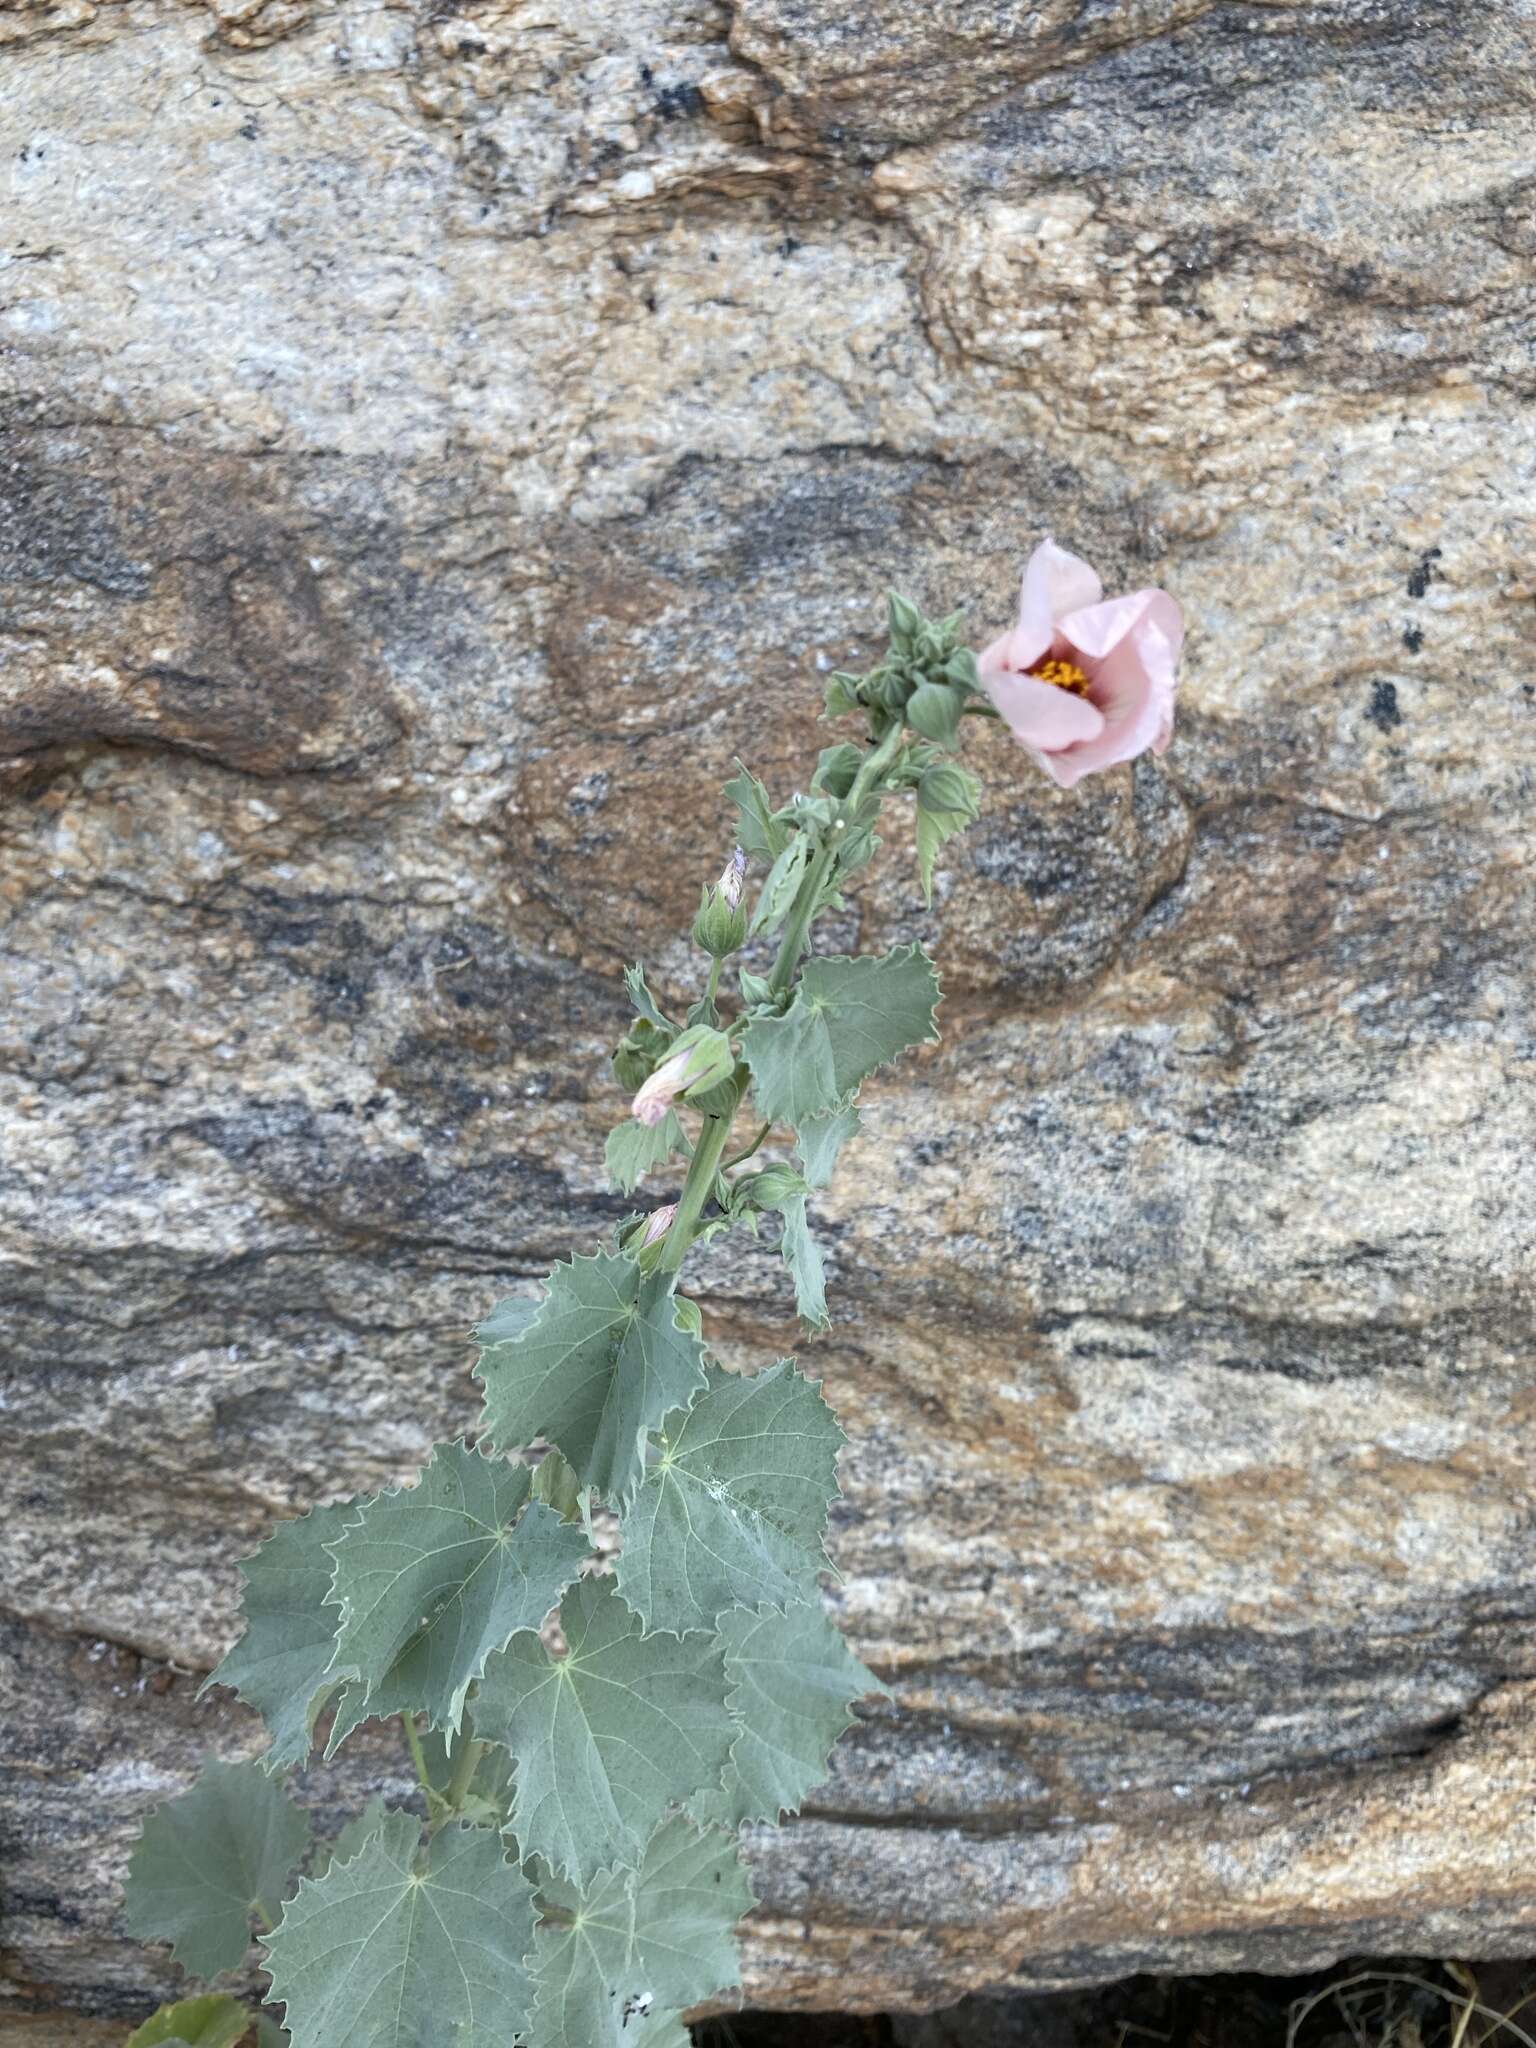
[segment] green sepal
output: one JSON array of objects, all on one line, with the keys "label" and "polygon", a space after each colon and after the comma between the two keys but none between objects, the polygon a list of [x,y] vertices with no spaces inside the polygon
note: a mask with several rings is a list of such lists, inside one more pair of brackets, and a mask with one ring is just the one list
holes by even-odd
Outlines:
[{"label": "green sepal", "polygon": [[534,1319],[507,1340],[493,1331],[494,1317],[478,1333],[485,1340],[476,1372],[485,1389],[484,1431],[499,1448],[521,1447],[541,1436],[565,1455],[584,1490],[595,1490],[620,1509],[642,1480],[644,1439],[672,1409],[686,1405],[704,1379],[704,1352],[696,1334],[680,1324],[671,1274],[646,1274],[627,1254],[602,1252],[555,1267]]},{"label": "green sepal", "polygon": [[316,1719],[343,1680],[352,1674],[333,1667],[339,1613],[330,1602],[334,1565],[326,1545],[338,1539],[358,1512],[357,1500],[316,1509],[296,1519],[280,1523],[254,1555],[242,1561],[244,1633],[199,1689],[225,1685],[260,1713],[271,1735],[271,1745],[260,1761],[264,1769],[275,1770],[305,1761],[311,1747]]},{"label": "green sepal", "polygon": [[849,741],[821,750],[812,783],[813,788],[826,790],[830,795],[840,799],[848,795],[865,758],[864,750]]},{"label": "green sepal", "polygon": [[441,1830],[419,1857],[420,1824],[411,1814],[396,1812],[353,1858],[302,1884],[267,1943],[273,2002],[282,2003],[295,2048],[419,2048],[452,2041],[454,2048],[504,2048],[529,2027],[532,1988],[525,1964],[534,1934],[533,1887],[505,1855],[494,1831],[455,1825]]},{"label": "green sepal", "polygon": [[744,967],[738,969],[738,983],[743,1003],[748,1010],[763,1006],[775,1006],[774,992],[768,978],[754,973]]},{"label": "green sepal", "polygon": [[957,742],[963,699],[957,691],[945,684],[924,681],[913,693],[906,706],[906,722],[914,730],[937,745],[951,749]]},{"label": "green sepal", "polygon": [[308,1844],[311,1823],[277,1783],[256,1764],[213,1761],[208,1762],[192,1788],[151,1813],[133,1850],[123,1894],[128,1930],[142,1940],[169,1940],[174,1959],[191,1975],[209,1978],[243,1963],[250,1943],[253,1912],[272,1924],[279,1916],[284,1891]]},{"label": "green sepal", "polygon": [[685,1414],[669,1417],[643,1485],[622,1521],[622,1545],[616,1568],[619,1590],[650,1630],[712,1629],[725,1609],[769,1600],[781,1605],[807,1596],[829,1564],[823,1544],[828,1508],[837,1491],[836,1463],[845,1438],[817,1386],[786,1360],[753,1376],[735,1375],[711,1364],[706,1389]]},{"label": "green sepal", "polygon": [[861,700],[860,694],[861,678],[844,672],[834,671],[829,677],[825,691],[823,716],[830,720],[844,716],[860,708]]},{"label": "green sepal", "polygon": [[[431,1727],[458,1728],[469,1687],[479,1678],[487,1657],[520,1629],[536,1628],[575,1577],[587,1553],[585,1537],[543,1504],[531,1500],[531,1469],[455,1442],[438,1444],[415,1485],[373,1497],[330,1549],[336,1563],[332,1596],[341,1610],[336,1661],[358,1677],[351,1690],[349,1722],[420,1709]],[[339,1712],[331,1749],[347,1731]]]},{"label": "green sepal", "polygon": [[940,991],[932,962],[915,944],[878,958],[827,958],[808,961],[793,1003],[781,1017],[754,1017],[742,1037],[742,1054],[750,1068],[760,1115],[773,1122],[799,1123],[840,1109],[865,1077],[911,1046],[937,1039],[934,1013]]},{"label": "green sepal", "polygon": [[887,596],[887,607],[889,635],[892,646],[902,652],[910,650],[915,644],[926,623],[924,616],[919,609],[903,596],[891,590]]},{"label": "green sepal", "polygon": [[678,2013],[736,1985],[740,1977],[733,1928],[756,1903],[731,1837],[715,1829],[699,1830],[679,1815],[665,1822],[649,1840],[637,1871],[606,1871],[581,1895],[560,1888],[559,1918],[540,1926],[530,1964],[536,1991],[533,2038],[537,2048],[679,2048],[689,2040]]},{"label": "green sepal", "polygon": [[605,1146],[605,1164],[610,1182],[617,1189],[628,1194],[651,1172],[673,1155],[691,1156],[691,1146],[675,1111],[669,1110],[660,1124],[647,1126],[632,1118],[618,1125],[609,1133]]},{"label": "green sepal", "polygon": [[504,1746],[516,1759],[511,1826],[525,1855],[539,1855],[555,1874],[587,1886],[600,1870],[615,1864],[634,1867],[668,1807],[720,1783],[734,1730],[724,1704],[725,1682],[720,1650],[710,1635],[643,1635],[641,1621],[607,1576],[584,1578],[565,1595],[559,1621],[569,1654],[554,1657],[537,1634],[520,1634],[489,1663],[475,1703],[476,1735]]},{"label": "green sepal", "polygon": [[163,2005],[131,2034],[124,2048],[171,2048],[171,2044],[180,2044],[180,2048],[234,2048],[254,2023],[249,2008],[230,1995],[213,1992]]},{"label": "green sepal", "polygon": [[698,1795],[689,1808],[696,1816],[734,1828],[755,1820],[777,1821],[783,1813],[797,1811],[806,1796],[825,1778],[827,1758],[842,1732],[854,1721],[852,1702],[867,1695],[889,1696],[886,1688],[863,1665],[828,1618],[818,1596],[778,1610],[766,1605],[754,1612],[740,1607],[722,1616],[719,1627],[731,1689],[730,1707],[739,1729],[723,1791]]}]

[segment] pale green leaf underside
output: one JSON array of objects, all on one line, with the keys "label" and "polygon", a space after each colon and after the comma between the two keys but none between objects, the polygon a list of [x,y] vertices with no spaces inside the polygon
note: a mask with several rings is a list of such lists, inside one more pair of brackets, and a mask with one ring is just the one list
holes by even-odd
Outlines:
[{"label": "pale green leaf underside", "polygon": [[667,1437],[622,1525],[622,1547],[616,1570],[621,1592],[650,1629],[712,1629],[722,1609],[802,1599],[828,1564],[822,1544],[828,1505],[837,1490],[836,1462],[844,1436],[816,1386],[783,1361],[754,1376],[733,1375],[710,1365],[706,1389],[685,1414],[669,1418]]},{"label": "pale green leaf underside", "polygon": [[475,1706],[476,1733],[511,1750],[517,1762],[511,1824],[525,1855],[538,1855],[556,1872],[584,1886],[607,1865],[635,1866],[667,1807],[719,1782],[735,1731],[725,1705],[726,1683],[720,1649],[709,1636],[642,1635],[642,1625],[607,1576],[581,1580],[562,1601],[560,1618],[570,1655],[553,1658],[537,1635],[522,1634],[488,1663]]},{"label": "pale green leaf underside", "polygon": [[810,1329],[830,1328],[826,1305],[823,1255],[809,1225],[806,1196],[800,1194],[779,1204],[783,1219],[781,1252],[794,1284],[798,1313]]},{"label": "pale green leaf underside", "polygon": [[531,1471],[455,1442],[438,1445],[416,1486],[370,1499],[331,1550],[336,1565],[332,1596],[339,1610],[336,1664],[358,1676],[347,1703],[349,1721],[420,1709],[433,1727],[458,1728],[468,1686],[480,1675],[485,1659],[520,1629],[536,1628],[574,1578],[587,1551],[585,1537],[542,1504],[530,1501]]},{"label": "pale green leaf underside", "polygon": [[934,1014],[939,992],[932,962],[914,945],[875,959],[828,958],[808,961],[793,1003],[781,1017],[759,1017],[750,1022],[742,1041],[743,1056],[751,1069],[758,1109],[769,1121],[794,1123],[825,1116],[842,1106],[864,1078],[907,1048],[937,1038]]},{"label": "pale green leaf underside", "polygon": [[782,1613],[766,1607],[755,1613],[738,1609],[722,1617],[719,1633],[725,1645],[731,1709],[739,1730],[723,1795],[703,1794],[691,1804],[698,1817],[733,1827],[755,1820],[777,1821],[782,1812],[793,1812],[825,1776],[828,1757],[840,1734],[852,1723],[851,1702],[869,1694],[884,1694],[885,1689],[855,1656],[817,1598],[792,1605]]},{"label": "pale green leaf underside", "polygon": [[480,1330],[484,1345],[477,1371],[485,1389],[484,1429],[495,1443],[508,1449],[543,1437],[564,1453],[582,1485],[622,1508],[642,1479],[644,1438],[672,1410],[686,1405],[703,1379],[703,1348],[695,1334],[678,1326],[670,1276],[645,1274],[625,1255],[601,1252],[555,1267],[536,1317],[519,1336],[504,1339],[491,1321]]},{"label": "pale green leaf underside", "polygon": [[187,1792],[151,1813],[133,1851],[123,1895],[129,1931],[142,1940],[170,1940],[174,1959],[191,1974],[207,1978],[240,1965],[247,1952],[253,1908],[275,1921],[288,1881],[310,1838],[308,1818],[258,1764],[212,1761]]},{"label": "pale green leaf underside", "polygon": [[397,1813],[348,1861],[335,1863],[323,1878],[303,1883],[267,1944],[273,2001],[283,2003],[294,2048],[507,2048],[527,2028],[532,1987],[523,1964],[533,1938],[532,1888],[517,1868],[506,1861],[498,1835],[490,1830],[451,1826],[434,1837],[423,1859],[417,1859],[420,1825],[410,1814]]},{"label": "pale green leaf underside", "polygon": [[857,1108],[847,1107],[824,1115],[805,1119],[797,1126],[796,1139],[805,1179],[812,1189],[823,1189],[830,1184],[839,1154],[844,1144],[857,1135],[862,1125]]},{"label": "pale green leaf underside", "polygon": [[576,1905],[571,1925],[540,1927],[532,1963],[536,1994],[534,2048],[667,2048],[686,2039],[677,2012],[737,1983],[739,1971],[732,1930],[755,1902],[730,1838],[716,1830],[700,1831],[675,1816],[650,1839],[638,1871],[602,1873]]},{"label": "pale green leaf underside", "polygon": [[357,1512],[356,1501],[318,1508],[303,1517],[280,1524],[256,1553],[243,1561],[245,1632],[203,1686],[228,1686],[260,1713],[271,1734],[271,1746],[260,1761],[269,1771],[304,1761],[310,1750],[314,1721],[344,1674],[332,1670],[338,1614],[329,1602],[334,1561],[324,1546],[338,1539]]},{"label": "pale green leaf underside", "polygon": [[205,1994],[163,2006],[130,2035],[124,2048],[171,2048],[171,2044],[181,2044],[181,2048],[235,2048],[252,2024],[250,2009],[228,1994]]},{"label": "pale green leaf underside", "polygon": [[949,839],[965,831],[974,820],[974,813],[967,811],[931,811],[920,806],[916,813],[916,850],[919,879],[925,905],[931,907],[933,870],[939,853]]},{"label": "pale green leaf underside", "polygon": [[610,1182],[623,1193],[630,1193],[650,1173],[674,1154],[687,1155],[691,1149],[676,1113],[669,1109],[660,1124],[650,1128],[635,1119],[626,1120],[609,1132],[605,1147],[605,1163]]}]

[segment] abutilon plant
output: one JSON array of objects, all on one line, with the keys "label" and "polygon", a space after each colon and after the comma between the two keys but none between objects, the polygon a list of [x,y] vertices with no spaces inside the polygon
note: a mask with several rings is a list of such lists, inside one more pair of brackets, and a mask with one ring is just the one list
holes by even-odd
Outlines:
[{"label": "abutilon plant", "polygon": [[[978,816],[979,785],[956,757],[966,716],[1002,717],[1058,783],[1167,741],[1180,630],[1177,609],[1160,591],[1103,604],[1094,572],[1047,541],[1026,568],[1019,625],[977,662],[952,617],[934,621],[892,596],[889,651],[868,673],[830,678],[827,716],[861,720],[864,735],[823,749],[807,791],[779,805],[745,768],[727,786],[738,849],[701,900],[692,935],[707,963],[702,991],[681,1016],[663,1008],[637,965],[624,977],[634,1018],[613,1059],[634,1111],[606,1141],[608,1176],[627,1195],[675,1161],[686,1162],[680,1194],[552,1271],[538,1298],[503,1300],[478,1327],[483,1411],[475,1441],[439,1443],[413,1486],[328,1505],[281,1525],[243,1566],[244,1634],[209,1678],[258,1711],[270,1740],[255,1762],[209,1762],[190,1791],[152,1813],[134,1850],[125,1895],[130,1927],[204,1979],[245,1963],[253,1924],[292,2048],[682,2048],[683,2011],[738,1984],[735,1927],[754,1902],[737,1848],[740,1830],[794,1813],[819,1781],[857,1702],[883,1690],[829,1621],[821,1594],[842,1434],[817,1382],[788,1359],[746,1376],[711,1357],[697,1300],[679,1288],[685,1261],[722,1233],[774,1216],[800,1316],[811,1331],[828,1327],[823,1263],[807,1210],[860,1126],[860,1084],[905,1051],[937,1039],[938,976],[919,944],[860,959],[809,954],[814,925],[870,861],[885,800],[914,802],[919,885],[927,902],[940,848]],[[364,1722],[397,1718],[420,1791],[395,1812],[376,1802],[324,1845],[281,1781],[306,1762],[325,1720],[328,1757]],[[239,2003],[213,1992],[163,2010],[144,2039],[233,2043],[248,2022]],[[617,1518],[617,1558],[595,1547],[597,1510]],[[740,965],[724,995],[724,964],[755,939],[760,972]],[[759,1155],[776,1132],[787,1158]]]}]

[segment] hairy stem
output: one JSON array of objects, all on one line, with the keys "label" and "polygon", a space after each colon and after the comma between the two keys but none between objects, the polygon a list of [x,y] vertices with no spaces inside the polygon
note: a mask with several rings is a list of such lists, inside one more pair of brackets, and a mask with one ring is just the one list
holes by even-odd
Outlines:
[{"label": "hairy stem", "polygon": [[400,1716],[408,1749],[420,1784],[428,1800],[429,1808],[436,1800],[438,1795],[429,1775],[414,1713],[404,1713]]},{"label": "hairy stem", "polygon": [[728,1159],[722,1161],[719,1171],[723,1173],[737,1167],[754,1155],[767,1138],[772,1128],[772,1124],[764,1121],[748,1145]]},{"label": "hairy stem", "polygon": [[681,1267],[705,1205],[713,1189],[732,1121],[732,1113],[705,1116],[673,1221],[667,1234],[658,1266],[659,1271],[676,1271]]},{"label": "hairy stem", "polygon": [[476,1769],[487,1745],[474,1738],[472,1720],[466,1710],[459,1733],[453,1744],[450,1779],[446,1792],[442,1797],[439,1824],[462,1810]]}]

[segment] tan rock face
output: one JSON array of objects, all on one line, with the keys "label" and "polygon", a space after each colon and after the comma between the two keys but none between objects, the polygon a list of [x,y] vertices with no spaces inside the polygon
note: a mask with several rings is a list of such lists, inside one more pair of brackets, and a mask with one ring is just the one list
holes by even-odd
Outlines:
[{"label": "tan rock face", "polygon": [[[6,2011],[113,2020],[171,1982],[120,1930],[115,1886],[142,1813],[250,1727],[192,1692],[232,1631],[238,1559],[283,1512],[410,1473],[433,1437],[473,1419],[467,1325],[619,1213],[600,1172],[619,966],[642,954],[674,991],[692,969],[678,933],[729,843],[717,787],[740,752],[785,793],[809,771],[822,671],[872,656],[887,582],[997,631],[1025,548],[1047,527],[1125,584],[1164,582],[1192,622],[1180,733],[1169,756],[1060,795],[994,732],[974,748],[988,807],[921,910],[901,826],[831,944],[928,939],[946,976],[946,1044],[884,1082],[819,1218],[841,1317],[809,1355],[849,1427],[836,1608],[896,1699],[863,1720],[808,1818],[758,1842],[748,1995],[767,2005],[902,2007],[1161,1967],[1306,1967],[1341,1951],[1531,1952],[1535,1091],[1529,819],[1536,769],[1531,22],[1518,4],[912,6],[692,0],[388,9],[69,3],[6,15],[0,463],[0,1286],[5,1302]],[[749,1243],[709,1269],[707,1309],[729,1357],[753,1364],[796,1341],[776,1261]],[[337,1810],[399,1767],[383,1745],[310,1783]]]}]

